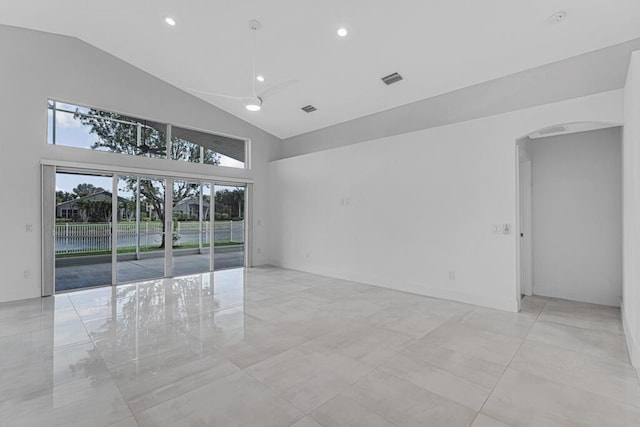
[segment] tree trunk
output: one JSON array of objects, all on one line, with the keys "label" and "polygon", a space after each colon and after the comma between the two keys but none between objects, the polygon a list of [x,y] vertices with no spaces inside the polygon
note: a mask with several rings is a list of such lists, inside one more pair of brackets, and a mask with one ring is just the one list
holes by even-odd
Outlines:
[{"label": "tree trunk", "polygon": [[159,247],[160,249],[164,249],[165,248],[166,240],[166,224],[164,215],[159,215],[158,213],[158,217],[161,222],[162,226],[162,228],[161,243]]}]

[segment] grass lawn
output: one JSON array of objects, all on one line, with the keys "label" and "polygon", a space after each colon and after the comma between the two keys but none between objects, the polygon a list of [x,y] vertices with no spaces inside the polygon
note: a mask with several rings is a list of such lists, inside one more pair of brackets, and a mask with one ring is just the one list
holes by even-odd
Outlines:
[{"label": "grass lawn", "polygon": [[[111,254],[111,250],[106,251],[93,251],[77,253],[61,254],[56,254],[56,258],[68,258],[86,256],[108,255]],[[242,245],[242,242],[237,242],[224,241],[220,242],[215,242],[215,247],[222,247],[227,246]],[[134,246],[129,248],[118,248],[117,254],[136,253]],[[163,251],[160,247],[144,248],[140,247],[140,252],[145,253]],[[198,244],[189,244],[187,245],[177,245],[172,248],[176,249],[189,249],[198,248]],[[203,245],[203,247],[211,247],[208,243]]]}]

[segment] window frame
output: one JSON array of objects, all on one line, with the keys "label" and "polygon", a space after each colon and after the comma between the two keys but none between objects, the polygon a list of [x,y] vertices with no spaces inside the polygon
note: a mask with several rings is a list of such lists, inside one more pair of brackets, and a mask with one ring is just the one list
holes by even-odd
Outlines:
[{"label": "window frame", "polygon": [[[64,101],[52,98],[47,98],[47,111],[53,111],[50,124],[48,113],[47,116],[47,129],[45,141],[45,145],[62,146],[73,149],[88,150],[96,152],[102,152],[116,154],[122,154],[131,156],[165,160],[217,167],[244,170],[252,170],[251,159],[251,140],[252,139],[182,124],[153,119],[135,114],[126,113],[109,109],[104,109],[100,107],[91,107],[73,102]],[[56,108],[57,103],[69,105],[79,108],[93,109],[108,113],[129,117],[136,120],[153,122],[162,125],[166,126],[165,135],[166,140],[165,157],[160,157],[146,156],[102,150],[95,150],[88,148],[59,144],[56,143],[56,111],[60,111],[68,114],[76,114],[76,112],[71,110]],[[171,154],[172,142],[172,130],[174,127],[210,135],[233,139],[244,144],[244,167],[224,166],[207,163],[204,162],[204,150],[208,148],[200,145],[200,161],[196,163],[172,158]],[[144,126],[155,129],[151,126],[136,122],[132,122],[116,119],[108,119],[116,122],[139,127]],[[103,118],[99,116],[90,115],[85,113],[79,113],[85,116],[92,117]],[[139,142],[139,132],[137,138]],[[53,108],[50,106],[53,102]],[[51,143],[49,140],[51,135]]]}]

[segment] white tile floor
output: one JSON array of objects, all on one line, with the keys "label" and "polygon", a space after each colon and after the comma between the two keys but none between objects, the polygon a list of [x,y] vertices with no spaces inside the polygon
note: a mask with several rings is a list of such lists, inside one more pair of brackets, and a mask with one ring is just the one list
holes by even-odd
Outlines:
[{"label": "white tile floor", "polygon": [[64,294],[56,297],[0,305],[0,426],[380,426],[418,426],[591,425],[595,426],[640,425],[640,385],[636,371],[630,366],[620,325],[619,309],[536,297],[524,298],[522,314],[514,314],[428,298],[304,273],[273,268],[224,271],[203,275]]}]

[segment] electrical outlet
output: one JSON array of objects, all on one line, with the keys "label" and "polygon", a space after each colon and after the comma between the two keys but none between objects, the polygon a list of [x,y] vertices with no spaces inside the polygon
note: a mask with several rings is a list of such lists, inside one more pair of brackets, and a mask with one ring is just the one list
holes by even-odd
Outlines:
[{"label": "electrical outlet", "polygon": [[25,232],[32,232],[33,230],[33,225],[31,224],[26,224],[25,228]]},{"label": "electrical outlet", "polygon": [[30,270],[26,269],[28,270],[24,270],[23,274],[23,278],[25,279],[29,279],[30,277]]},{"label": "electrical outlet", "polygon": [[449,280],[455,280],[456,276],[456,274],[455,270],[450,270],[448,273]]}]

